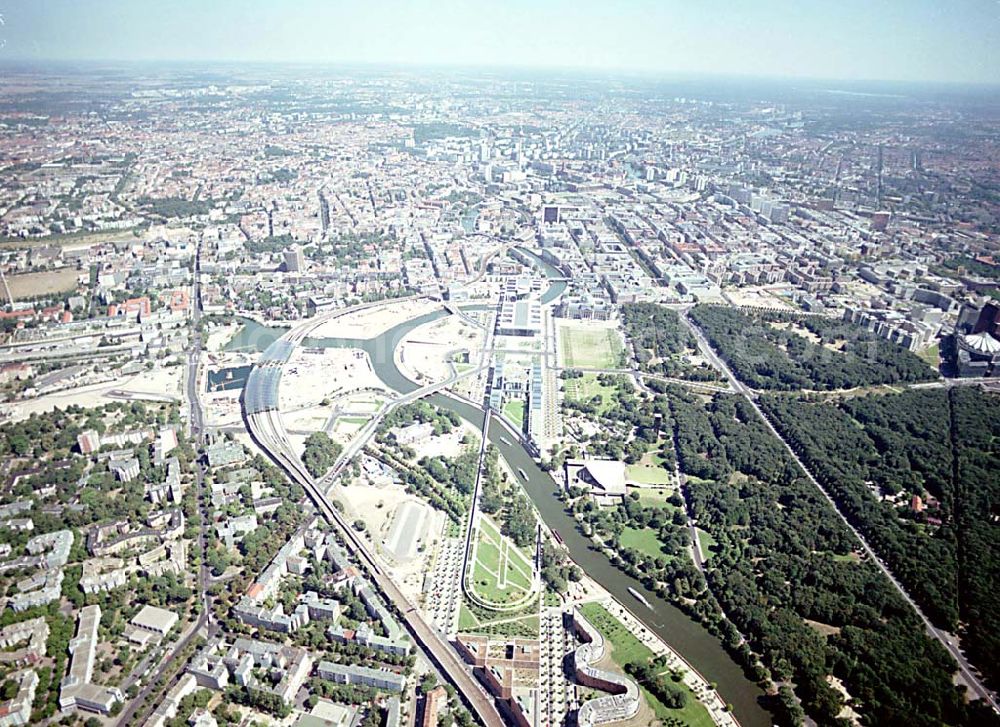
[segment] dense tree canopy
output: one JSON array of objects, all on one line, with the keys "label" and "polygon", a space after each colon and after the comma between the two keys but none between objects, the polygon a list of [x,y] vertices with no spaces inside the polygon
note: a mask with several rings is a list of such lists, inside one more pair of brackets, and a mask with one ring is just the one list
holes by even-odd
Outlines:
[{"label": "dense tree canopy", "polygon": [[718,373],[708,365],[696,366],[684,361],[685,354],[697,352],[697,342],[693,335],[674,310],[652,303],[634,303],[621,306],[620,316],[622,328],[631,347],[636,360],[642,370],[667,376],[698,380],[714,380],[719,378]]},{"label": "dense tree canopy", "polygon": [[[866,724],[994,724],[993,717],[978,705],[968,705],[951,680],[955,665],[941,646],[926,635],[921,621],[876,567],[860,556],[860,545],[743,397],[718,395],[708,402],[673,385],[660,386],[661,394],[637,401],[635,419],[640,420],[666,408],[665,431],[672,432],[680,467],[687,476],[684,505],[716,542],[703,577],[684,552],[685,530],[669,513],[628,498],[618,509],[595,512],[591,506],[578,506],[587,527],[608,534],[627,528],[654,528],[662,550],[657,558],[630,548],[619,548],[617,563],[659,594],[671,598],[718,635],[747,669],[761,678],[792,684],[806,712],[822,724],[832,724],[843,705],[843,697],[829,685],[828,677],[840,677]],[[775,697],[775,714],[791,724],[798,712],[786,695]],[[909,418],[906,425],[918,430],[935,422],[934,413],[922,412]],[[939,443],[926,441],[921,445],[932,450]],[[926,467],[919,472],[939,473],[939,468]],[[872,460],[872,450],[859,450]]]},{"label": "dense tree canopy", "polygon": [[[690,316],[704,332],[709,341],[739,378],[754,388],[778,390],[836,390],[876,384],[919,381],[934,378],[937,374],[916,355],[853,324],[831,319],[759,312],[746,312],[729,307],[700,305],[691,309]],[[792,325],[801,327],[803,332],[818,338],[817,343],[791,329]]]},{"label": "dense tree canopy", "polygon": [[302,457],[302,462],[313,477],[321,477],[334,465],[342,450],[342,445],[333,441],[324,431],[316,431],[305,440],[305,447]]},{"label": "dense tree canopy", "polygon": [[966,386],[949,390],[909,391],[899,394],[866,396],[838,402],[817,403],[781,396],[764,397],[763,406],[802,459],[828,491],[937,625],[952,630],[965,623],[967,651],[995,685],[1000,677],[994,656],[1000,652],[1000,540],[994,520],[1000,495],[1000,460],[997,443],[1000,432],[1000,398]]}]

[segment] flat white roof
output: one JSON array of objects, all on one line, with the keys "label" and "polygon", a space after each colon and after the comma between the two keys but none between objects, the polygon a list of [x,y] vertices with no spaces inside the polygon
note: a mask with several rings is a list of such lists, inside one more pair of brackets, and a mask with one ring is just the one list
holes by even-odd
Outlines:
[{"label": "flat white roof", "polygon": [[130,622],[138,627],[164,634],[169,631],[178,620],[178,616],[171,611],[153,606],[145,605]]}]

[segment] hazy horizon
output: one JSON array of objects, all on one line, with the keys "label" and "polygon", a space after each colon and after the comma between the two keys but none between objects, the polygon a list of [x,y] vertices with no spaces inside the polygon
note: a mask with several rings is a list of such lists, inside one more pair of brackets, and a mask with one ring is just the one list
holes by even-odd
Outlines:
[{"label": "hazy horizon", "polygon": [[361,7],[336,1],[304,0],[293,7],[267,0],[221,0],[206,8],[194,0],[150,4],[109,0],[81,3],[65,0],[17,1],[1,9],[0,62],[81,62],[258,63],[535,70],[663,76],[708,76],[812,81],[1000,84],[1000,59],[994,39],[1000,35],[1000,4],[995,0],[966,0],[946,6],[926,0],[888,0],[873,7],[857,0],[811,7],[785,0],[763,0],[750,7],[720,9],[669,2],[630,0],[613,4],[559,0],[508,3],[502,11],[479,2],[377,0]]}]

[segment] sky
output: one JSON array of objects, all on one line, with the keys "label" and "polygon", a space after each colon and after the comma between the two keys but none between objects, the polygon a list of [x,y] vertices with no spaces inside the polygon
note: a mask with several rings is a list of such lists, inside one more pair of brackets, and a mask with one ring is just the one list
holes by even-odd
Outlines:
[{"label": "sky", "polygon": [[488,2],[467,0],[0,0],[0,60],[75,60],[243,61],[556,68],[674,74],[707,74],[830,79],[1000,83],[1000,0],[515,0]]}]

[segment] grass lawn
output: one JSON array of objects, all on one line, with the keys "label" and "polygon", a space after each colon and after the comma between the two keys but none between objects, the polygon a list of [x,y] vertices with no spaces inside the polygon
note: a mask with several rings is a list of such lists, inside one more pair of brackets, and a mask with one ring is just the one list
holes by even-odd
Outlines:
[{"label": "grass lawn", "polygon": [[713,484],[715,481],[700,478],[692,475],[685,475],[685,479],[688,484],[698,485],[699,484]]},{"label": "grass lawn", "polygon": [[498,547],[491,542],[480,539],[476,552],[477,564],[494,573],[498,572],[500,560],[500,552]]},{"label": "grass lawn", "polygon": [[636,465],[627,465],[626,470],[626,479],[643,484],[656,485],[665,485],[671,483],[671,473],[662,467],[652,466],[638,464]]},{"label": "grass lawn", "polygon": [[[511,542],[501,535],[495,523],[484,517],[479,520],[480,527],[472,576],[472,586],[477,595],[487,603],[499,606],[516,602],[525,596],[531,590],[533,569],[530,560]],[[501,587],[501,573],[506,581]]]},{"label": "grass lawn", "polygon": [[[539,618],[538,614],[512,617],[505,615],[501,618],[496,620],[481,620],[469,611],[469,617],[476,619],[475,623],[470,622],[469,630],[480,634],[501,637],[539,638]],[[464,603],[462,607],[463,613],[467,610]],[[461,614],[459,628],[462,629]]]},{"label": "grass lawn", "polygon": [[579,378],[564,380],[566,398],[577,401],[588,401],[599,394],[602,399],[601,405],[597,408],[599,414],[604,415],[612,406],[616,391],[614,387],[599,384],[597,374],[586,374]]},{"label": "grass lawn", "polygon": [[514,562],[515,566],[521,571],[530,574],[532,570],[532,557],[523,550],[515,545],[513,541],[507,541],[508,546],[507,557]]},{"label": "grass lawn", "polygon": [[613,368],[619,365],[623,345],[621,337],[615,328],[601,328],[561,326],[559,330],[560,350],[564,366],[586,368]]},{"label": "grass lawn", "polygon": [[460,604],[459,625],[459,631],[470,631],[479,627],[479,620],[466,605],[465,603]]},{"label": "grass lawn", "polygon": [[635,636],[619,621],[606,610],[600,603],[585,603],[579,607],[584,616],[605,638],[612,648],[614,662],[620,666],[628,663],[638,661],[643,662],[651,660],[653,656],[653,652]]},{"label": "grass lawn", "polygon": [[[661,454],[659,449],[652,449],[644,454],[639,464],[642,465],[657,467],[661,467],[665,464],[665,460]],[[657,448],[662,440],[662,436],[657,444]]]},{"label": "grass lawn", "polygon": [[917,355],[931,366],[937,368],[940,363],[940,348],[938,344],[934,344],[934,345],[924,350]]},{"label": "grass lawn", "polygon": [[53,234],[38,238],[0,238],[0,249],[24,248],[42,245],[77,246],[81,247],[90,246],[114,240],[123,240],[128,235],[132,235],[136,239],[140,239],[136,228],[121,230],[111,230],[92,232],[75,232],[59,234]]},{"label": "grass lawn", "polygon": [[522,555],[512,543],[508,543],[504,551],[505,559],[504,566],[506,581],[508,587],[512,585],[527,591],[531,589],[531,568],[530,564],[526,563]]},{"label": "grass lawn", "polygon": [[343,422],[347,424],[359,425],[363,425],[369,421],[369,419],[365,417],[349,417],[339,417],[337,421]]},{"label": "grass lawn", "polygon": [[[653,652],[632,634],[600,604],[588,603],[580,607],[582,613],[605,638],[612,647],[612,659],[620,668],[631,662],[649,662],[653,657]],[[692,727],[715,727],[708,710],[682,682],[678,682],[677,686],[685,690],[687,697],[685,706],[680,709],[669,709],[645,689],[641,687],[642,693],[658,719],[667,724],[671,720],[677,720]]]},{"label": "grass lawn", "polygon": [[512,586],[520,589],[526,592],[531,589],[530,575],[526,575],[523,571],[518,568],[513,561],[509,560],[505,564],[506,578],[506,583],[508,588]]},{"label": "grass lawn", "polygon": [[473,582],[472,586],[476,594],[487,603],[495,606],[504,604],[515,600],[512,596],[512,589],[500,589],[495,575],[484,568],[481,562],[477,560],[473,574]]},{"label": "grass lawn", "polygon": [[703,556],[705,560],[709,559],[714,551],[714,546],[716,545],[716,541],[710,533],[700,528],[696,528]]},{"label": "grass lawn", "polygon": [[665,489],[639,488],[628,488],[629,493],[636,492],[639,494],[639,502],[645,507],[655,507],[667,510],[671,514],[679,508],[666,500],[672,495],[672,490]]},{"label": "grass lawn", "polygon": [[649,528],[645,528],[639,529],[630,527],[626,527],[619,538],[619,542],[621,546],[635,549],[653,558],[659,557],[663,555],[660,543],[658,540],[656,532]]},{"label": "grass lawn", "polygon": [[520,399],[510,399],[504,406],[503,412],[511,422],[515,424],[519,430],[523,427],[525,404],[524,400]]},{"label": "grass lawn", "polygon": [[677,686],[686,692],[687,696],[685,706],[680,709],[673,709],[669,708],[654,697],[642,686],[641,690],[657,718],[665,724],[670,724],[669,720],[677,720],[681,723],[690,727],[714,727],[714,723],[706,707],[700,703],[692,691],[682,682],[676,682]]},{"label": "grass lawn", "polygon": [[527,638],[538,638],[539,632],[540,620],[538,615],[529,615],[514,619],[491,623],[488,627],[492,635],[502,636],[505,635]]},{"label": "grass lawn", "polygon": [[499,529],[493,521],[485,516],[479,519],[479,526],[481,535],[486,537],[498,543],[501,536]]},{"label": "grass lawn", "polygon": [[629,495],[634,492],[638,494],[640,503],[649,506],[662,506],[666,504],[666,500],[671,494],[669,490],[658,488],[651,488],[630,486],[626,488]]}]

